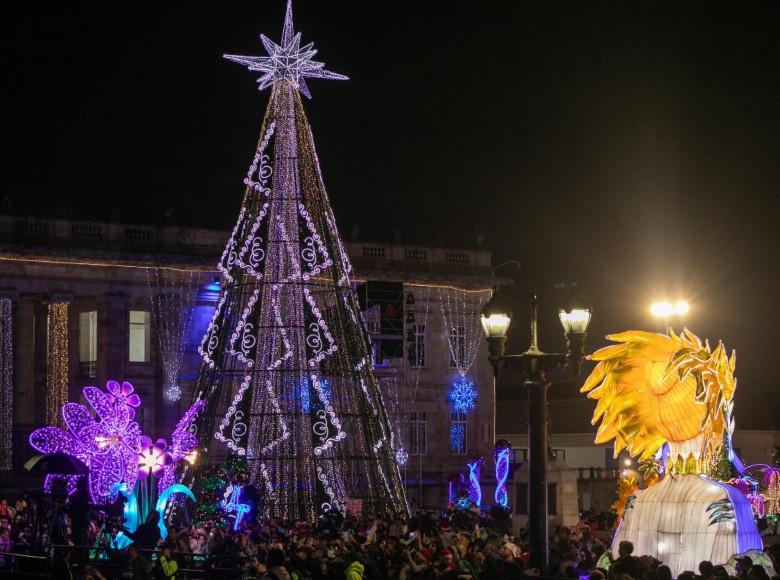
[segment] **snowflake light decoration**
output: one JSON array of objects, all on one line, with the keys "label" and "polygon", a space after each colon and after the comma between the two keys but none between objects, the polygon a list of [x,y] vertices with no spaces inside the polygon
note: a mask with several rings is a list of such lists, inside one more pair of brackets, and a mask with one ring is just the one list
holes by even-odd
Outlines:
[{"label": "snowflake light decoration", "polygon": [[263,90],[282,80],[289,81],[302,93],[310,99],[311,95],[304,78],[321,78],[335,80],[345,80],[349,78],[344,75],[325,70],[324,63],[312,60],[318,51],[313,48],[313,42],[301,47],[301,33],[293,33],[292,10],[292,1],[288,0],[281,42],[277,44],[261,33],[260,38],[268,54],[267,57],[223,54],[224,58],[246,66],[251,70],[264,73],[258,80],[258,90]]},{"label": "snowflake light decoration", "polygon": [[94,502],[104,502],[111,494],[112,486],[116,483],[126,483],[128,490],[133,490],[136,480],[138,456],[141,446],[141,429],[134,420],[136,407],[140,404],[140,399],[129,382],[107,381],[106,393],[93,386],[87,386],[82,391],[84,397],[97,415],[97,420],[86,406],[76,403],[66,403],[61,409],[67,431],[52,426],[38,429],[31,434],[29,440],[32,447],[43,453],[63,452],[78,458],[89,467],[89,490]]},{"label": "snowflake light decoration", "polygon": [[477,396],[477,392],[473,381],[464,377],[459,377],[452,385],[448,397],[452,405],[453,410],[457,412],[464,413],[471,411],[475,408]]},{"label": "snowflake light decoration", "polygon": [[397,462],[401,467],[407,463],[409,456],[408,452],[403,448],[399,448],[396,452],[395,456]]}]

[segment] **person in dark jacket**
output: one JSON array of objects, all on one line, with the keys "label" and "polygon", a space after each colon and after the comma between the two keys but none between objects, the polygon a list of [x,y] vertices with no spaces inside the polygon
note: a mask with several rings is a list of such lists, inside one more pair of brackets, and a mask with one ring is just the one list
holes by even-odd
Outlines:
[{"label": "person in dark jacket", "polygon": [[155,549],[162,536],[159,527],[159,522],[160,518],[159,514],[156,510],[149,513],[146,522],[140,525],[135,532],[131,532],[125,528],[124,533],[133,540],[133,545],[141,549]]},{"label": "person in dark jacket", "polygon": [[619,556],[610,569],[610,574],[626,574],[635,579],[641,579],[648,570],[638,557],[633,556],[634,546],[632,542],[626,541],[620,541],[618,548]]}]

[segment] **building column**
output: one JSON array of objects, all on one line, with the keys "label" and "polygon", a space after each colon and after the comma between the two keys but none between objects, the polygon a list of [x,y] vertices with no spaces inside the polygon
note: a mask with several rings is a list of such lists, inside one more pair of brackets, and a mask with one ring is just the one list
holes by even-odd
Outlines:
[{"label": "building column", "polygon": [[46,382],[46,395],[45,399],[46,421],[47,425],[55,425],[64,428],[64,421],[61,414],[61,408],[69,399],[70,367],[69,344],[69,306],[73,296],[65,294],[52,294],[49,298],[47,306]]},{"label": "building column", "polygon": [[0,470],[9,470],[13,468],[14,428],[14,336],[13,330],[14,302],[19,295],[13,290],[2,289],[0,293]]}]

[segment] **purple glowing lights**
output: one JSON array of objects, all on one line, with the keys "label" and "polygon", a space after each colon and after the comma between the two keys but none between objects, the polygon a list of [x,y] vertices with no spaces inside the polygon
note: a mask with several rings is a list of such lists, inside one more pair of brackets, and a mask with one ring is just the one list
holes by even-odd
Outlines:
[{"label": "purple glowing lights", "polygon": [[263,34],[259,35],[268,55],[267,57],[232,55],[226,54],[222,57],[248,67],[250,70],[264,73],[258,80],[258,89],[263,90],[282,80],[288,81],[307,97],[312,98],[304,79],[309,78],[321,78],[335,80],[345,80],[349,78],[344,75],[325,70],[324,63],[312,60],[318,51],[313,48],[313,42],[301,47],[301,33],[293,33],[292,10],[292,2],[288,0],[281,44],[276,44]]},{"label": "purple glowing lights", "polygon": [[134,421],[135,413],[133,406],[140,405],[140,400],[129,383],[120,384],[115,381],[108,381],[106,393],[95,387],[89,386],[82,389],[83,395],[94,411],[98,418],[85,406],[77,403],[66,403],[62,408],[62,414],[67,431],[51,426],[36,430],[31,435],[29,441],[34,448],[43,453],[63,452],[77,457],[89,467],[88,483],[92,499],[97,502],[102,501],[110,496],[113,483],[125,483],[131,491],[136,482],[137,459],[140,449],[141,431],[139,425]]},{"label": "purple glowing lights", "polygon": [[175,482],[174,465],[197,448],[197,438],[189,431],[192,421],[203,406],[203,401],[196,402],[185,414],[176,426],[170,448],[163,438],[153,443],[151,438],[142,435],[138,423],[134,421],[136,408],[142,403],[129,382],[108,381],[105,392],[93,386],[84,387],[81,392],[93,411],[78,403],[67,402],[61,410],[66,430],[51,426],[35,430],[30,436],[29,441],[32,447],[43,453],[63,452],[78,458],[88,466],[88,488],[94,502],[103,503],[113,496],[117,485],[125,484],[128,492],[132,492],[137,480],[153,475],[158,477],[158,486],[161,491]]},{"label": "purple glowing lights", "polygon": [[163,439],[159,439],[153,443],[151,437],[145,436],[141,438],[141,449],[138,456],[138,470],[137,479],[144,479],[152,475],[157,476],[161,475],[165,467],[173,462],[171,455],[167,451],[167,442]]}]

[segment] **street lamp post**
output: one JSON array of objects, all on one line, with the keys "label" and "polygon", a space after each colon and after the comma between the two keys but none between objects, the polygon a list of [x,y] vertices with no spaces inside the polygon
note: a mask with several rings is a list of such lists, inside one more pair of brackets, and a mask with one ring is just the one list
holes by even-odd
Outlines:
[{"label": "street lamp post", "polygon": [[567,354],[547,353],[540,350],[538,344],[538,325],[537,300],[534,294],[531,301],[530,346],[524,353],[515,355],[505,353],[505,346],[511,319],[511,312],[495,295],[481,312],[481,322],[489,345],[489,357],[497,383],[502,365],[522,371],[526,377],[523,384],[529,393],[528,443],[529,455],[529,532],[534,563],[543,576],[547,573],[549,556],[548,543],[548,487],[547,483],[548,433],[549,422],[547,392],[551,383],[548,376],[551,371],[564,365],[571,370],[574,376],[578,376],[584,354],[584,341],[591,316],[591,309],[572,299],[559,309],[559,316],[567,341]]}]

